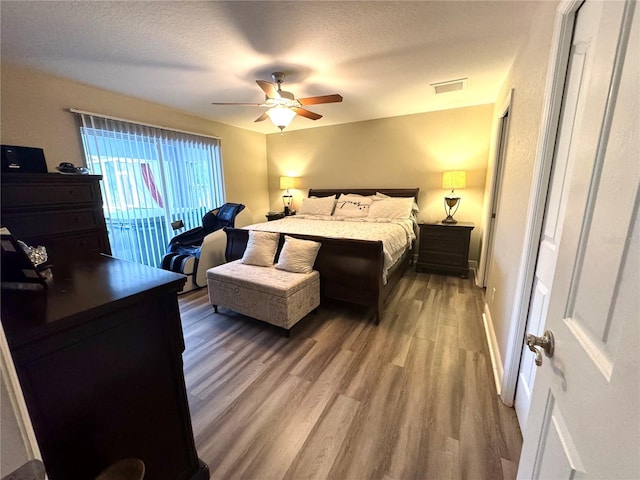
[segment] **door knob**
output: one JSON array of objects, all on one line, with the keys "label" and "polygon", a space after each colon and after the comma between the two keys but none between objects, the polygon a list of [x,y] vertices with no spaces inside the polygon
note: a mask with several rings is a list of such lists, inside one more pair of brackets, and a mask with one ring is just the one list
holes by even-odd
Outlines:
[{"label": "door knob", "polygon": [[531,334],[526,334],[526,343],[528,347],[535,355],[535,363],[538,367],[542,365],[542,355],[540,351],[537,347],[541,347],[547,357],[551,358],[553,356],[555,343],[553,334],[550,330],[546,330],[541,338]]}]

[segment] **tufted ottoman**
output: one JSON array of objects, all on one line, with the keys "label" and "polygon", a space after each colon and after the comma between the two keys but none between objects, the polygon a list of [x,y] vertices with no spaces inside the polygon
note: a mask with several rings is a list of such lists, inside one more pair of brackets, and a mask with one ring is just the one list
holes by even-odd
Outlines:
[{"label": "tufted ottoman", "polygon": [[274,268],[243,264],[240,260],[227,263],[207,270],[207,283],[210,302],[216,313],[219,305],[246,315],[269,323],[288,330],[302,318],[320,305],[320,291],[319,274],[316,270],[309,273],[294,273]]}]

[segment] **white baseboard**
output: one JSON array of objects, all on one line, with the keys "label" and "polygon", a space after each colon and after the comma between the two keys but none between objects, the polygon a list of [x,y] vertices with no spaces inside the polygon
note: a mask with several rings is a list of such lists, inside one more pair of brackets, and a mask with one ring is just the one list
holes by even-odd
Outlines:
[{"label": "white baseboard", "polygon": [[498,396],[502,395],[501,394],[502,383],[504,374],[503,366],[491,317],[488,305],[485,302],[483,315],[482,314],[486,337],[489,350],[496,389]]},{"label": "white baseboard", "polygon": [[469,259],[468,264],[470,271],[470,276],[472,273],[472,277],[475,281],[477,273],[478,267],[478,262],[475,260],[470,260]]}]

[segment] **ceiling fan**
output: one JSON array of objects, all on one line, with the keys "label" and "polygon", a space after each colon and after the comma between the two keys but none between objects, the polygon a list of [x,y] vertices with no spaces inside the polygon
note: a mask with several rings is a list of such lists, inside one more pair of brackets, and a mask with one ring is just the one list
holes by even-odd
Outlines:
[{"label": "ceiling fan", "polygon": [[281,72],[275,72],[271,75],[275,83],[259,80],[255,81],[265,93],[265,101],[262,103],[226,103],[212,102],[212,105],[260,106],[269,109],[254,121],[259,122],[269,118],[281,131],[288,126],[294,117],[299,115],[315,121],[323,116],[301,107],[310,105],[341,102],[343,98],[341,95],[337,94],[309,97],[296,99],[292,93],[282,90],[281,87],[285,77],[285,73]]}]

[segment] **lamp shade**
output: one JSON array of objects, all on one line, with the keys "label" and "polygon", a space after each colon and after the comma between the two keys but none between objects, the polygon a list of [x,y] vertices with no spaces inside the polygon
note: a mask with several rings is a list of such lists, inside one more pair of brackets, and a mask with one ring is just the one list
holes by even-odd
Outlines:
[{"label": "lamp shade", "polygon": [[281,130],[288,126],[296,115],[295,111],[283,105],[280,105],[269,109],[266,113],[269,117],[274,125],[281,129]]},{"label": "lamp shade", "polygon": [[286,190],[295,188],[295,177],[281,176],[279,182],[280,180],[280,189],[282,190]]},{"label": "lamp shade", "polygon": [[455,189],[466,188],[466,171],[443,171],[442,188],[445,189]]}]

